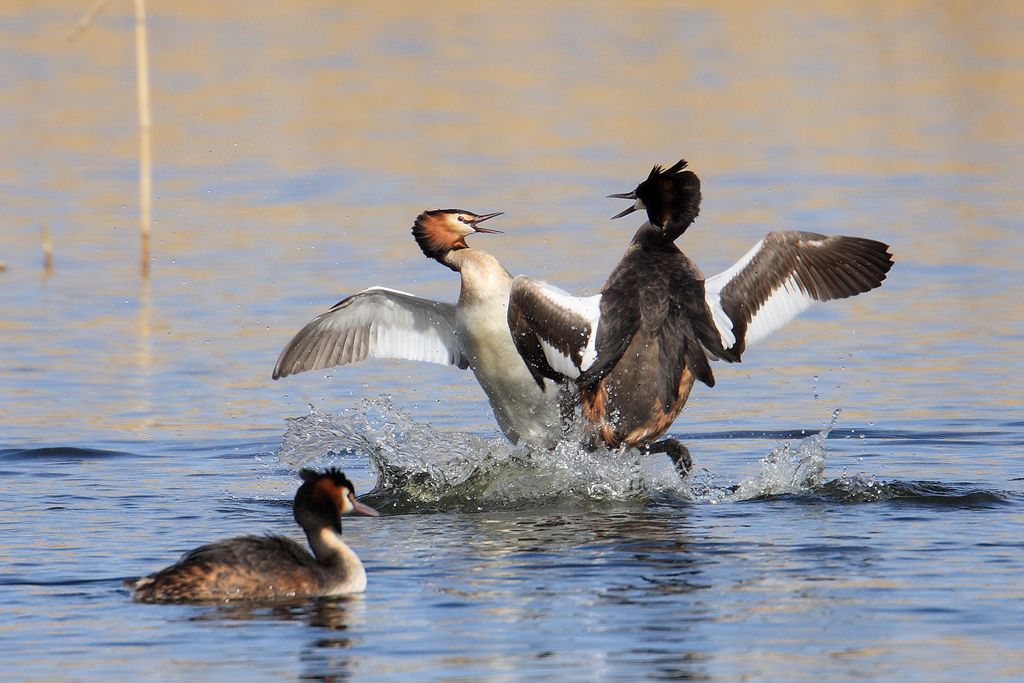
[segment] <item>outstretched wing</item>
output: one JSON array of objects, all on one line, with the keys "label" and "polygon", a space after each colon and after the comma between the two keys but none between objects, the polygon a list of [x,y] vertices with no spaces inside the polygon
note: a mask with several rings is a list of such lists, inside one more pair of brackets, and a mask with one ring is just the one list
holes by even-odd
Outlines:
[{"label": "outstretched wing", "polygon": [[574,379],[591,366],[596,358],[596,333],[600,316],[600,295],[577,297],[557,287],[535,279],[520,275],[513,279],[509,302],[508,322],[516,347],[537,381],[542,385],[542,376],[559,382],[565,378]]},{"label": "outstretched wing", "polygon": [[463,355],[455,333],[455,305],[425,299],[395,290],[379,287],[371,287],[345,299],[305,325],[285,347],[279,357],[272,376],[276,379],[293,374],[361,361],[367,358],[391,358],[421,361],[467,368],[469,363]]},{"label": "outstretched wing", "polygon": [[705,280],[705,298],[724,348],[738,357],[744,350],[779,329],[809,307],[814,302],[853,296],[879,287],[894,263],[887,244],[869,239],[843,236],[829,236],[808,232],[770,232],[728,270]]}]

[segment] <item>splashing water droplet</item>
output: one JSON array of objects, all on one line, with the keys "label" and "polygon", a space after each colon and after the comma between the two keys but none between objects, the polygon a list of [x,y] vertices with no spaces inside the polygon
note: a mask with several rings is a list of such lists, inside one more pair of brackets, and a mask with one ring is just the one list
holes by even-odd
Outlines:
[{"label": "splashing water droplet", "polygon": [[373,506],[388,512],[445,510],[517,509],[529,506],[579,504],[598,502],[643,503],[661,497],[715,503],[802,491],[820,486],[825,462],[825,440],[838,419],[839,411],[834,412],[829,426],[795,444],[786,443],[774,448],[761,462],[761,472],[735,486],[718,486],[709,470],[698,470],[684,483],[664,455],[646,455],[634,450],[583,449],[584,426],[577,424],[553,450],[536,450],[511,444],[503,438],[440,430],[413,420],[392,404],[390,398],[366,399],[338,414],[323,413],[311,405],[309,415],[289,419],[278,458],[281,463],[297,469],[319,460],[324,465],[345,466],[346,461],[367,457],[378,479],[377,486],[363,498]]},{"label": "splashing water droplet", "polygon": [[822,486],[827,451],[826,440],[838,421],[841,410],[835,409],[827,426],[817,433],[805,437],[795,444],[786,442],[774,448],[761,462],[761,469],[754,477],[746,479],[731,487],[716,486],[708,475],[706,481],[695,482],[694,493],[698,500],[714,503],[744,500],[766,496],[800,493]]},{"label": "splashing water droplet", "polygon": [[501,437],[486,438],[475,434],[440,430],[412,420],[406,413],[394,407],[388,398],[365,399],[353,408],[336,415],[324,413],[311,406],[309,415],[287,419],[287,428],[278,456],[282,464],[296,468],[327,458],[326,464],[343,465],[346,459],[367,456],[379,480],[375,489],[364,497],[370,504],[388,511],[421,511],[443,509],[502,509],[556,503],[595,501],[645,502],[653,496],[675,489],[675,496],[683,494],[682,484],[667,458],[642,454],[634,450],[585,450],[581,431],[571,433],[552,450],[536,450],[511,444]]}]

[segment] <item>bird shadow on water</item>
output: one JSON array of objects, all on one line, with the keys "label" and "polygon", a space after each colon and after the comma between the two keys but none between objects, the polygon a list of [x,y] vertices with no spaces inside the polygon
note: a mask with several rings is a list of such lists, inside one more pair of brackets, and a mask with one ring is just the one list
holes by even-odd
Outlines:
[{"label": "bird shadow on water", "polygon": [[187,619],[195,622],[248,621],[298,621],[316,627],[337,631],[346,631],[354,621],[359,621],[365,609],[361,596],[340,596],[338,597],[324,597],[311,600],[307,598],[297,598],[290,600],[266,601],[216,601],[193,603],[195,609],[189,611]]},{"label": "bird shadow on water", "polygon": [[[841,415],[837,409],[822,430],[808,435],[795,434],[759,459],[757,471],[737,482],[720,482],[707,468],[695,468],[683,481],[664,456],[649,455],[633,450],[587,450],[581,446],[583,430],[580,424],[554,450],[537,450],[510,444],[504,438],[441,430],[413,420],[387,398],[367,399],[337,414],[325,413],[312,406],[308,415],[287,419],[286,433],[277,455],[280,463],[293,468],[315,465],[343,467],[367,457],[378,481],[374,489],[360,498],[384,512],[400,514],[450,510],[479,511],[551,506],[586,506],[608,502],[644,505],[651,501],[683,505],[736,503],[782,499],[809,500],[851,504],[891,501],[937,507],[987,507],[1009,503],[1017,494],[982,488],[971,484],[918,481],[881,481],[868,474],[846,474],[826,480],[827,441]],[[717,438],[732,439],[738,435],[725,433]]]}]

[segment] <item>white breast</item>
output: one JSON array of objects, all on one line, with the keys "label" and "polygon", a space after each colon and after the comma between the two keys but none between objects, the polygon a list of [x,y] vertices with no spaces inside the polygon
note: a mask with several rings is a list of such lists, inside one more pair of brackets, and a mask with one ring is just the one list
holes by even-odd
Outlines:
[{"label": "white breast", "polygon": [[553,383],[546,380],[544,390],[536,382],[514,345],[507,323],[509,282],[467,299],[465,296],[456,310],[456,333],[464,353],[482,388],[487,395],[500,427],[507,437],[515,443],[522,441],[530,445],[545,447],[554,446],[561,434],[560,418],[558,408],[558,387]]}]

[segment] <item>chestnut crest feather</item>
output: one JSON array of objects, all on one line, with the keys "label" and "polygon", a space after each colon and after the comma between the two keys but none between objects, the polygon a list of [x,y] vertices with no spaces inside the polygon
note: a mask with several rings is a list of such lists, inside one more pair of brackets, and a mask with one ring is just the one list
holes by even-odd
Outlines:
[{"label": "chestnut crest feather", "polygon": [[445,259],[454,250],[469,248],[464,238],[473,233],[500,233],[500,231],[481,227],[479,224],[502,213],[498,212],[480,215],[463,209],[437,209],[425,211],[418,216],[412,229],[412,233],[425,256],[436,260],[452,269],[457,269]]}]

